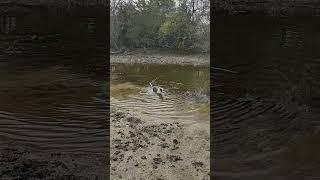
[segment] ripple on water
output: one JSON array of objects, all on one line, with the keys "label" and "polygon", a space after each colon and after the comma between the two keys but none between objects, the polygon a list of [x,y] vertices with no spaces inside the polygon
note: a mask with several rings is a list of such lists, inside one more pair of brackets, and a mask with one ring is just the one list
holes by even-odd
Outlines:
[{"label": "ripple on water", "polygon": [[[0,105],[0,138],[2,142],[9,141],[19,145],[23,144],[32,148],[36,151],[49,151],[85,153],[99,153],[106,152],[106,145],[108,127],[107,124],[107,103],[105,99],[104,84],[100,81],[88,78],[86,75],[72,72],[61,66],[34,69],[28,69],[21,73],[13,73],[4,71],[0,71],[1,75],[7,78],[0,81],[9,85],[0,90],[0,96],[1,100]],[[1,144],[0,148],[3,148]]]},{"label": "ripple on water", "polygon": [[[190,97],[189,98],[181,96],[168,92],[164,92],[164,100],[162,100],[153,92],[151,87],[141,87],[139,93],[132,94],[120,99],[115,97],[111,98],[111,104],[124,110],[138,112],[147,116],[147,117],[167,119],[168,120],[186,120],[193,121],[197,120],[201,111],[199,111],[200,105],[198,104]],[[209,113],[206,114],[209,116]]]},{"label": "ripple on water", "polygon": [[13,113],[1,111],[0,116],[1,121],[0,126],[0,137],[5,140],[9,141],[13,141],[18,144],[24,144],[33,148],[37,151],[49,150],[50,151],[77,152],[83,152],[100,153],[105,151],[106,145],[107,126],[106,123],[106,109],[105,104],[92,101],[93,102],[88,102],[82,105],[78,104],[66,104],[51,110],[56,112],[48,116],[34,115],[18,113]]},{"label": "ripple on water", "polygon": [[[289,83],[284,76],[280,76],[278,71],[274,71],[274,67],[256,69],[245,72],[246,68],[236,67],[243,70],[242,74],[232,74],[221,72],[214,72],[215,76],[215,85],[220,85],[213,89],[214,94],[213,101],[211,105],[214,123],[211,131],[214,135],[214,147],[213,151],[217,163],[221,164],[216,169],[218,177],[260,177],[266,174],[276,173],[275,168],[284,169],[287,168],[281,165],[289,159],[280,158],[286,154],[289,144],[295,142],[298,138],[313,132],[309,130],[316,128],[310,123],[319,116],[308,111],[296,101],[292,101],[290,96],[285,93],[285,87]],[[230,171],[231,164],[237,170]],[[278,96],[282,93],[281,97]]]}]

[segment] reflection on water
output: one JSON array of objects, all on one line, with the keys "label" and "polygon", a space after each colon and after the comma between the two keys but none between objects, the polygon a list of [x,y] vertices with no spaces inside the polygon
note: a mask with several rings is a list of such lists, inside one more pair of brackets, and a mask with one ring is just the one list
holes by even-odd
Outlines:
[{"label": "reflection on water", "polygon": [[[142,113],[148,117],[167,119],[173,119],[197,121],[204,117],[209,118],[209,113],[208,109],[209,105],[209,67],[180,66],[178,65],[152,65],[132,64],[128,65],[124,64],[111,64],[111,97],[112,105],[119,107],[126,110]],[[162,100],[153,92],[148,83],[155,79],[155,85],[162,87],[164,90],[164,99]]]},{"label": "reflection on water", "polygon": [[[318,18],[286,19],[281,19],[261,17],[226,17],[217,19],[215,40],[216,46],[214,54],[216,56],[214,65],[239,72],[236,74],[213,70],[214,86],[214,102],[212,106],[214,121],[214,126],[212,130],[214,132],[216,175],[221,178],[248,179],[272,179],[276,178],[287,179],[320,178],[318,171],[320,160],[316,154],[309,154],[310,148],[318,152],[320,147],[314,144],[320,144],[318,131],[320,126],[320,63],[319,59],[320,53],[315,47],[320,45],[319,23]],[[292,165],[296,162],[300,165]]]},{"label": "reflection on water", "polygon": [[107,124],[107,112],[106,89],[107,83],[105,79],[106,75],[105,60],[105,18],[97,17],[71,17],[49,16],[47,11],[41,10],[26,14],[4,15],[0,17],[1,24],[0,45],[1,50],[0,61],[0,142],[13,142],[19,145],[25,145],[32,148],[36,151],[89,153],[101,153],[106,154]]}]

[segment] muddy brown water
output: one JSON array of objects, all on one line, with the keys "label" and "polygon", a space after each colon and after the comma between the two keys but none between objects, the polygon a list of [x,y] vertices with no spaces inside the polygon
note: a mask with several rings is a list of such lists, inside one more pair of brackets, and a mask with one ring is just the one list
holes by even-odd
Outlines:
[{"label": "muddy brown water", "polygon": [[214,62],[216,66],[238,72],[232,73],[212,69],[213,87],[213,102],[211,106],[214,124],[211,130],[213,135],[215,167],[214,169],[217,179],[311,179],[320,177],[319,168],[320,159],[315,151],[319,151],[320,103],[320,69],[319,52],[316,48],[320,42],[320,35],[318,31],[320,26],[318,17],[311,18],[284,18],[244,17],[218,17],[216,21],[214,36],[215,41]]},{"label": "muddy brown water", "polygon": [[97,17],[90,17],[52,16],[46,11],[35,11],[26,15],[13,15],[7,14],[0,16],[0,47],[0,125],[0,148],[4,148],[9,143],[30,148],[35,152],[74,153],[106,154],[107,148],[107,134],[109,126],[107,120],[107,86],[106,75],[107,71],[105,59],[106,54],[105,47],[105,19]]},{"label": "muddy brown water", "polygon": [[[111,64],[111,105],[126,110],[142,114],[147,117],[154,118],[160,118],[165,120],[194,121],[202,122],[209,117],[209,74],[210,76],[209,66],[175,65],[171,65],[165,64],[161,65],[157,64]],[[148,83],[155,79],[154,85],[162,87],[164,90],[164,98],[162,101],[153,91]]]}]

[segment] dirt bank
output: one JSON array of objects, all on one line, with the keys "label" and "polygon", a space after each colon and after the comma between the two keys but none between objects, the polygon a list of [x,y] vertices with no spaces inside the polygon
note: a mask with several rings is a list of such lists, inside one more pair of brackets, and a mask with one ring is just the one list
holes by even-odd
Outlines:
[{"label": "dirt bank", "polygon": [[113,106],[111,108],[111,130],[110,134],[111,138],[111,170],[111,179],[120,179],[131,180],[135,179],[166,180],[178,180],[182,179],[195,180],[204,180],[209,179],[210,146],[209,143],[209,120],[201,123],[175,121],[157,120],[144,117],[143,115],[131,112],[125,112]]},{"label": "dirt bank", "polygon": [[108,179],[108,173],[106,157],[105,155],[86,154],[77,154],[55,153],[45,153],[35,152],[27,148],[20,146],[8,144],[9,145],[5,148],[0,149],[0,179],[31,179],[35,180],[58,179],[68,179],[91,180],[91,179],[102,180]]},{"label": "dirt bank", "polygon": [[210,57],[208,54],[190,55],[167,54],[163,54],[159,53],[149,54],[135,53],[133,54],[120,54],[110,55],[110,63],[137,63],[148,64],[146,63],[153,64],[172,64],[189,65],[187,64],[196,65],[209,65],[210,63]]}]

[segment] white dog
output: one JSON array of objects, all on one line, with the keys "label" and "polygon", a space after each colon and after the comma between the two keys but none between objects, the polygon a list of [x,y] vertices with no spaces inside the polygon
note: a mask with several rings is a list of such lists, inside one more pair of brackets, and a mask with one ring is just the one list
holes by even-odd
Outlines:
[{"label": "white dog", "polygon": [[152,83],[156,80],[154,79],[153,81],[149,82],[149,84],[151,87],[154,93],[156,93],[159,97],[159,98],[163,100],[163,98],[164,92],[162,87],[156,86],[155,87]]}]

